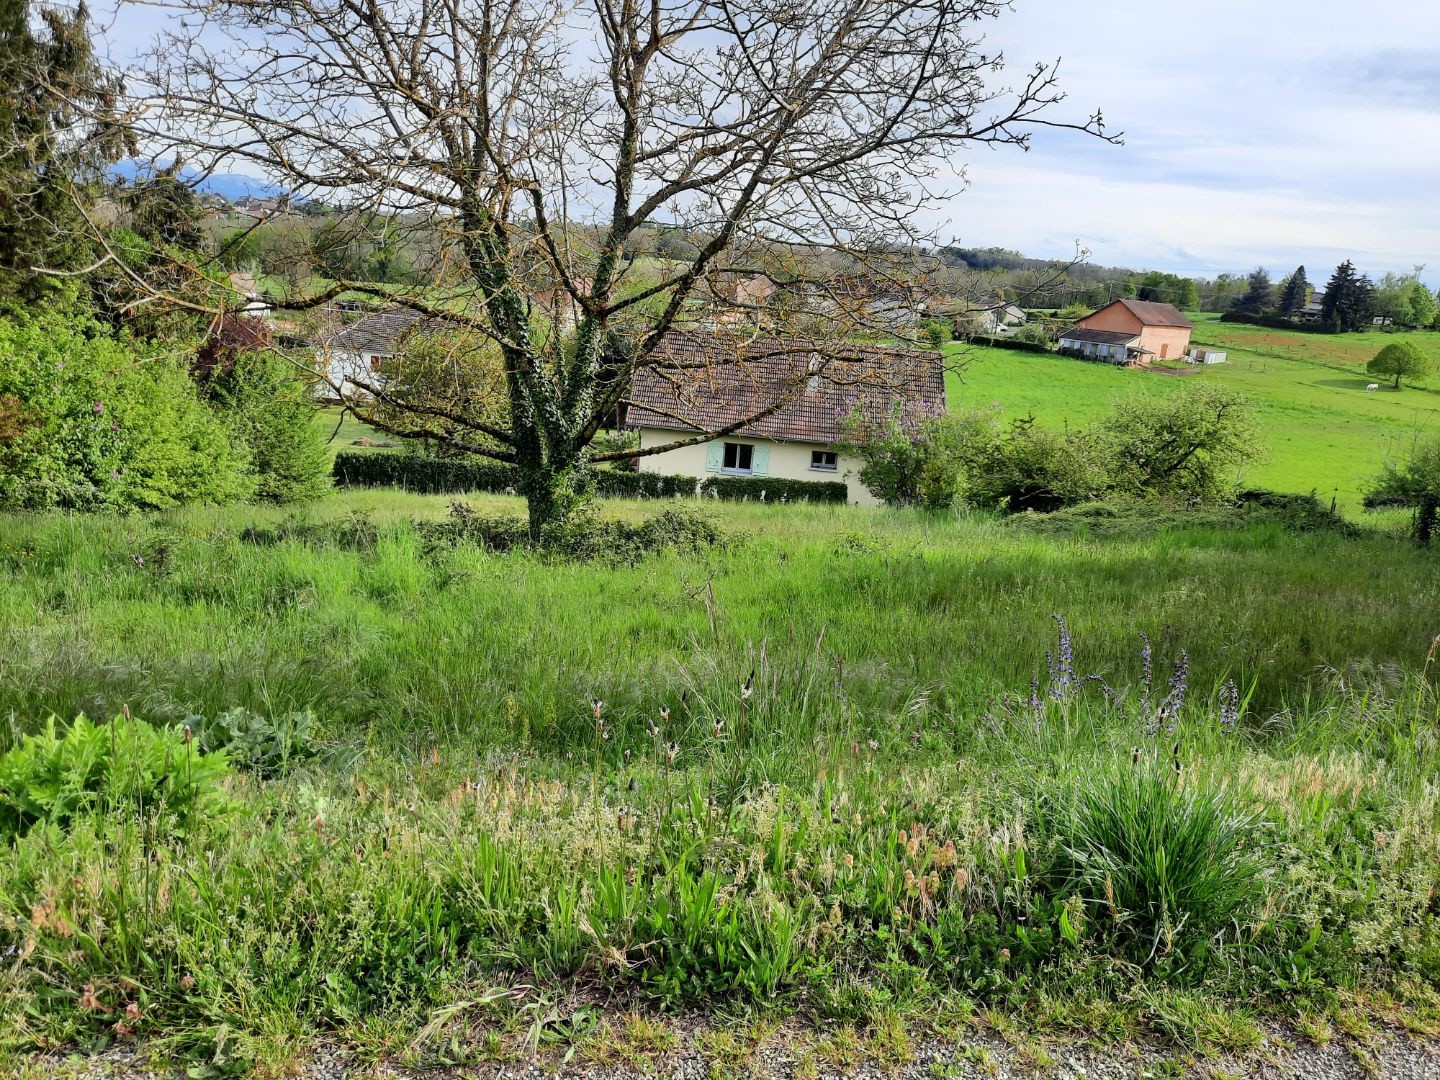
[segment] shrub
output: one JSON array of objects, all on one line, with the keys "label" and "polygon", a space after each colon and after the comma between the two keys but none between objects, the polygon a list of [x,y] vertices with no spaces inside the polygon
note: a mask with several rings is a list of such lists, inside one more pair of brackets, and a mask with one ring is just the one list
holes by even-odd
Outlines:
[{"label": "shrub", "polygon": [[[708,516],[687,509],[669,508],[639,523],[617,520],[600,520],[591,512],[581,511],[563,521],[546,527],[537,546],[542,552],[568,559],[631,563],[658,552],[693,553],[725,544],[724,534]],[[519,517],[484,517],[463,503],[453,503],[448,518],[440,521],[416,521],[414,527],[430,549],[468,543],[499,552],[534,546],[526,522]]]},{"label": "shrub", "polygon": [[1364,497],[1363,504],[1367,509],[1410,508],[1416,513],[1411,527],[1414,539],[1427,544],[1435,533],[1437,517],[1440,512],[1440,439],[1417,445],[1403,461],[1387,463],[1378,479]]},{"label": "shrub", "polygon": [[946,320],[932,319],[922,323],[921,330],[924,337],[929,344],[937,350],[942,349],[944,345],[952,340],[953,334],[952,324]]},{"label": "shrub", "polygon": [[906,409],[902,405],[877,423],[857,413],[847,421],[844,446],[853,450],[862,460],[859,479],[873,494],[888,506],[922,506],[928,509],[945,509],[953,505],[961,490],[963,476],[994,439],[995,414],[986,411],[961,415]]},{"label": "shrub", "polygon": [[1092,919],[1120,940],[1131,958],[1147,966],[1170,952],[1190,950],[1237,922],[1263,894],[1263,884],[1251,852],[1258,818],[1237,808],[1223,792],[1180,778],[1176,762],[1143,763],[1082,782],[1058,821],[1060,851],[1053,869],[1060,895],[1078,894],[1089,907]]},{"label": "shrub", "polygon": [[[691,476],[595,469],[587,479],[597,495],[616,498],[659,498],[692,497],[698,494],[737,502],[748,499],[768,501],[846,503],[849,489],[844,482],[800,481],[766,477],[711,477],[701,480]],[[506,492],[518,486],[518,471],[511,465],[489,462],[441,460],[410,454],[373,454],[337,453],[332,471],[339,483],[357,486],[396,486],[422,493]]]},{"label": "shrub", "polygon": [[94,809],[117,808],[157,811],[179,824],[219,799],[219,785],[229,771],[224,752],[202,753],[180,728],[155,727],[123,714],[107,725],[95,725],[81,715],[63,735],[57,734],[55,718],[51,718],[42,732],[27,737],[0,758],[0,836],[15,836],[41,821],[61,825]]},{"label": "shrub", "polygon": [[1199,382],[1167,397],[1135,396],[1117,403],[1110,417],[1100,424],[1099,433],[1106,442],[1112,488],[1124,494],[1215,504],[1231,499],[1240,466],[1260,453],[1258,434],[1249,398],[1224,386]]},{"label": "shrub", "polygon": [[1003,337],[986,335],[977,335],[970,339],[971,344],[993,348],[1042,353],[1051,351],[1048,332],[1042,331],[1045,335],[1044,340],[1035,340],[1033,333],[1022,336]]},{"label": "shrub", "polygon": [[1091,433],[1081,429],[1056,432],[1038,427],[1029,419],[1015,422],[1004,437],[996,439],[971,461],[967,476],[966,497],[976,505],[1001,509],[1012,513],[1026,511],[1048,512],[1097,497],[1110,487],[1108,464],[1102,443]]},{"label": "shrub", "polygon": [[240,354],[234,364],[205,384],[213,401],[223,409],[234,436],[248,449],[255,478],[255,494],[260,498],[282,504],[319,498],[331,485],[327,450],[322,433],[315,427],[309,387],[284,358],[269,352]]},{"label": "shrub", "polygon": [[163,508],[190,501],[222,502],[248,496],[253,489],[247,449],[232,442],[221,419],[201,401],[185,367],[175,359],[151,357],[107,334],[97,323],[44,309],[35,315],[0,320],[0,420],[0,506],[21,509]]},{"label": "shrub", "polygon": [[268,717],[243,707],[234,707],[211,718],[195,715],[187,716],[185,723],[192,731],[201,754],[213,754],[223,750],[227,759],[238,766],[261,775],[275,775],[283,772],[292,765],[313,757],[316,752],[314,736],[315,716],[308,710],[287,713]]}]

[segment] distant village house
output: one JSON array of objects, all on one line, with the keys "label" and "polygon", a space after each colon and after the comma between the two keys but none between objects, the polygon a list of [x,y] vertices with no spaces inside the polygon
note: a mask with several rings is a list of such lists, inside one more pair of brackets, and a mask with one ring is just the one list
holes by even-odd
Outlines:
[{"label": "distant village house", "polygon": [[1157,359],[1182,359],[1189,353],[1193,324],[1171,304],[1123,298],[1106,305],[1059,334],[1058,347],[1063,352],[1120,365],[1148,364]]}]

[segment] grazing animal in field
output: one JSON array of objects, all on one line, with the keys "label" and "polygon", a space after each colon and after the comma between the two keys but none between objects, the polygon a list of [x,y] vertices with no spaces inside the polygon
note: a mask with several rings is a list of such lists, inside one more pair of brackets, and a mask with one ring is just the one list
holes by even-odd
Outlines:
[{"label": "grazing animal in field", "polygon": [[1379,384],[1374,383],[1369,383],[1365,388],[1367,392],[1374,392],[1379,390]]}]

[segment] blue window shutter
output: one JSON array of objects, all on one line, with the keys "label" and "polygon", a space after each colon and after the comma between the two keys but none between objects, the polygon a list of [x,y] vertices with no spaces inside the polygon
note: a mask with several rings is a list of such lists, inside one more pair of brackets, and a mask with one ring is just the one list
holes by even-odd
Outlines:
[{"label": "blue window shutter", "polygon": [[707,444],[706,471],[711,472],[719,472],[722,467],[724,447],[722,442],[713,441]]},{"label": "blue window shutter", "polygon": [[752,450],[752,465],[751,470],[753,475],[760,476],[768,475],[769,448],[761,445],[755,445]]}]

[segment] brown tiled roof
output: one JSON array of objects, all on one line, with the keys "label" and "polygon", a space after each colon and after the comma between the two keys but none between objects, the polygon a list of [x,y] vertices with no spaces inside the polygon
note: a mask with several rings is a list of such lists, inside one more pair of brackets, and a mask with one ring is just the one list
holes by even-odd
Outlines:
[{"label": "brown tiled roof", "polygon": [[783,400],[777,411],[736,432],[743,436],[831,445],[840,438],[846,418],[858,408],[868,417],[879,418],[899,404],[939,412],[945,409],[944,371],[938,354],[928,352],[849,345],[817,352],[815,346],[804,341],[765,339],[742,342],[718,336],[671,332],[651,356],[652,363],[633,377],[627,423],[631,428],[648,427],[680,431],[718,431]]},{"label": "brown tiled roof", "polygon": [[1193,323],[1171,304],[1158,302],[1144,301],[1126,298],[1116,301],[1123,305],[1145,325],[1187,328],[1193,328]]}]

